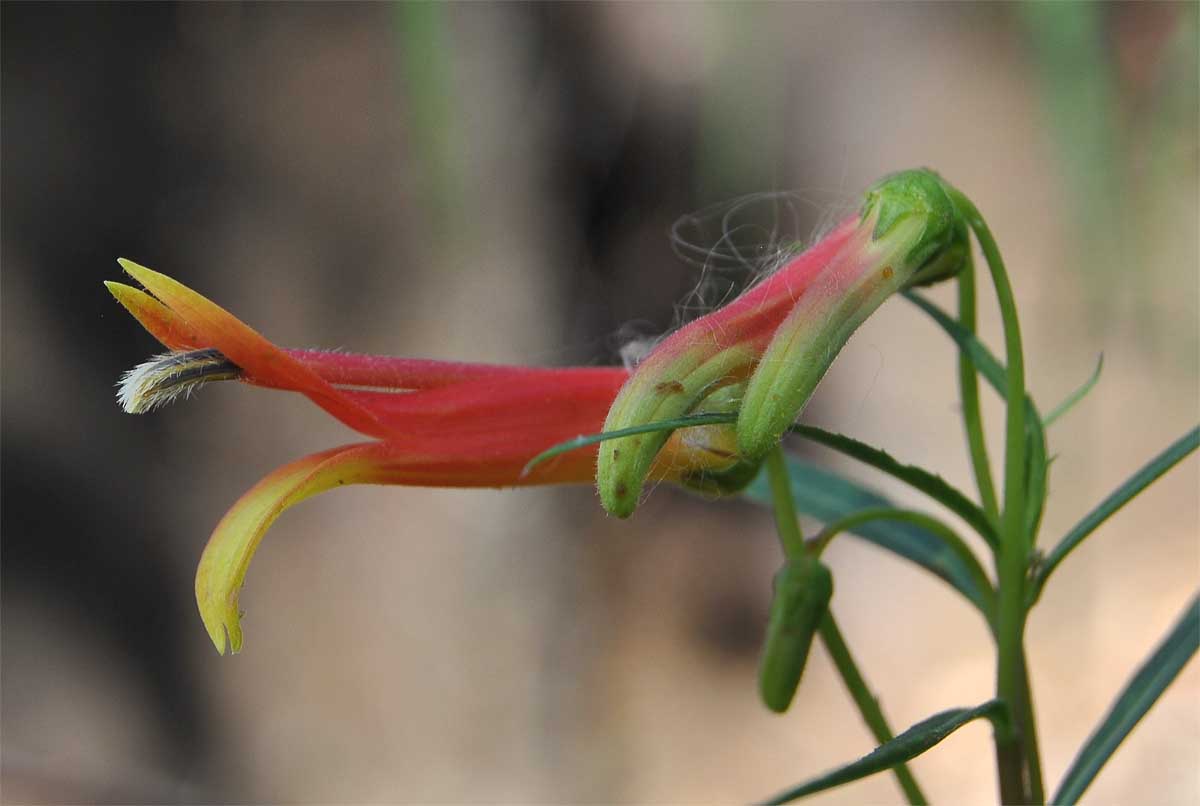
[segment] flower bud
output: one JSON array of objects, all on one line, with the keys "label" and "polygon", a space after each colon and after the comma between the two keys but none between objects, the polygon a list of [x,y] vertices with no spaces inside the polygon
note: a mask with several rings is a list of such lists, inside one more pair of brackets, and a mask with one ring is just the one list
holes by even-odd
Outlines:
[{"label": "flower bud", "polygon": [[[696,411],[696,407],[716,392],[745,383],[774,332],[797,298],[801,298],[829,261],[834,259],[859,227],[854,219],[842,223],[815,245],[727,305],[692,322],[667,337],[645,358],[622,388],[609,411],[603,430],[612,431],[673,418]],[[608,513],[625,518],[635,510],[645,481],[669,435],[664,432],[612,439],[602,445],[598,455],[597,488]]]},{"label": "flower bud", "polygon": [[788,709],[803,673],[814,636],[827,611],[834,590],[831,572],[814,557],[803,558],[787,561],[774,578],[774,594],[759,672],[760,694],[767,707],[779,714]]},{"label": "flower bud", "polygon": [[[968,255],[966,226],[941,180],[929,170],[911,170],[888,177],[867,192],[860,214],[840,224],[817,243],[727,305],[674,332],[651,352],[622,388],[609,411],[604,431],[614,431],[687,415],[714,392],[727,387],[746,388],[735,409],[740,413],[736,429],[739,471],[726,481],[739,481],[780,441],[851,334],[884,300],[900,288],[942,280],[961,269]],[[669,435],[665,432],[617,438],[605,443],[598,453],[597,485],[603,505],[612,514],[626,518],[636,508],[644,483]],[[696,480],[707,489],[720,490],[723,486],[708,472]]]},{"label": "flower bud", "polygon": [[761,457],[774,448],[802,410],[824,374],[857,327],[891,295],[902,288],[946,278],[961,269],[968,253],[966,226],[940,179],[928,170],[912,170],[888,177],[868,191],[860,216],[860,231],[868,236],[856,241],[826,268],[795,304],[774,334],[749,381],[737,424],[739,451],[747,460]]}]

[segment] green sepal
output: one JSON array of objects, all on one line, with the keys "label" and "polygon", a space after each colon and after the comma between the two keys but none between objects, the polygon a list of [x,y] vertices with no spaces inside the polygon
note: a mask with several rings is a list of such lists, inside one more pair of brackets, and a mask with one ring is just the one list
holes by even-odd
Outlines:
[{"label": "green sepal", "polygon": [[767,707],[778,713],[784,713],[790,705],[804,670],[813,639],[822,620],[826,615],[833,591],[832,575],[827,567],[811,557],[801,557],[786,562],[774,577],[774,596],[759,671],[760,694]]},{"label": "green sepal", "polygon": [[927,285],[950,277],[962,270],[969,255],[968,227],[939,176],[929,169],[912,169],[889,175],[868,190],[861,212],[862,221],[876,215],[872,241],[878,241],[894,229],[898,223],[911,216],[920,216],[924,223],[922,232],[903,259],[906,264],[919,267],[906,286]]}]

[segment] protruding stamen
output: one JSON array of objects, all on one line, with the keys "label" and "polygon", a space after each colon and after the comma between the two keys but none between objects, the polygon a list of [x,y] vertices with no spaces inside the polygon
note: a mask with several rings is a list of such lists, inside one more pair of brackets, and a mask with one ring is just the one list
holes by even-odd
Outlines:
[{"label": "protruding stamen", "polygon": [[211,381],[236,380],[242,378],[242,370],[217,349],[203,349],[193,351],[165,353],[155,356],[125,373],[118,384],[117,400],[126,413],[141,414],[170,403],[180,396],[188,396],[198,387]]}]

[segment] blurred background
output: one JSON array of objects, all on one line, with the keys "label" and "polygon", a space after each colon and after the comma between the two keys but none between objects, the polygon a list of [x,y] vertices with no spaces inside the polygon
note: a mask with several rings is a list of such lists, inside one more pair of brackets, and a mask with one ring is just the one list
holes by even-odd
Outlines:
[{"label": "blurred background", "polygon": [[[211,527],[240,494],[278,464],[355,438],[303,399],[230,384],[150,416],[124,416],[112,398],[118,376],[159,348],[104,292],[122,255],[182,279],[284,345],[533,364],[612,363],[630,338],[667,331],[699,276],[673,253],[668,233],[678,216],[749,192],[797,190],[801,239],[888,171],[929,165],[970,195],[988,216],[1009,263],[1023,318],[1031,387],[1046,410],[1084,380],[1103,351],[1105,375],[1093,395],[1050,430],[1052,496],[1041,539],[1050,546],[1099,498],[1196,422],[1200,401],[1197,7],[1193,4],[1020,4],[112,5],[2,4],[3,271],[3,794],[5,801],[745,802],[863,754],[873,745],[820,647],[789,714],[769,715],[755,695],[755,663],[779,552],[767,512],[737,501],[712,504],[660,487],[629,523],[606,519],[591,489],[463,492],[361,487],[318,498],[285,515],[262,545],[242,596],[248,645],[237,658],[216,655],[194,609],[191,575]],[[1173,622],[1200,579],[1200,485],[1194,456],[1106,525],[1060,571],[1031,619],[1029,643],[1048,782],[1053,786],[1127,677]],[[994,655],[983,625],[942,582],[848,538],[832,545],[836,615],[895,728],[991,696]],[[969,487],[949,342],[911,305],[895,299],[860,329],[819,390],[804,419],[867,440]],[[1195,803],[1200,797],[1200,667],[1192,663],[1088,792],[1093,802]],[[987,803],[996,797],[989,728],[975,722],[913,765],[934,800]],[[882,775],[823,796],[826,803],[899,802],[893,780]],[[918,508],[931,504],[842,458],[795,447]],[[999,322],[985,294],[981,330],[999,348]],[[1002,418],[993,404],[988,425],[997,452]]]}]

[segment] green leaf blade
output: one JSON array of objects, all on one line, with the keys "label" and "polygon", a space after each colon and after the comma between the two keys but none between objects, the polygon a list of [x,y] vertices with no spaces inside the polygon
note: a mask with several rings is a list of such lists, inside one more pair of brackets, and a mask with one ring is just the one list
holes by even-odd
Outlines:
[{"label": "green leaf blade", "polygon": [[878,773],[919,756],[971,721],[983,717],[995,719],[1004,716],[1004,706],[999,700],[992,700],[973,708],[960,708],[943,711],[920,722],[858,760],[781,793],[764,802],[766,804],[782,804]]},{"label": "green leaf blade", "polygon": [[1112,515],[1200,446],[1200,426],[1197,426],[1174,442],[1123,483],[1072,528],[1046,557],[1040,567],[1030,599],[1035,602],[1049,577],[1066,556],[1078,546]]},{"label": "green leaf blade", "polygon": [[995,549],[998,539],[993,525],[981,508],[941,477],[914,465],[903,464],[884,451],[845,435],[831,432],[812,426],[798,424],[791,427],[790,432],[845,454],[903,481],[941,503],[964,520]]},{"label": "green leaf blade", "polygon": [[1200,646],[1200,595],[1196,595],[1168,635],[1139,669],[1114,702],[1109,711],[1077,755],[1053,799],[1056,804],[1075,804],[1114,752],[1170,685]]},{"label": "green leaf blade", "polygon": [[648,423],[623,429],[578,436],[558,443],[543,451],[528,461],[522,470],[521,476],[527,476],[531,470],[542,463],[565,453],[613,439],[634,435],[716,424],[732,424],[736,422],[737,414],[719,413],[702,413],[687,415],[676,418]]},{"label": "green leaf blade", "polygon": [[933,319],[944,330],[971,361],[990,386],[1002,397],[1007,396],[1005,368],[976,336],[938,306],[921,295],[910,290],[902,292],[905,297]]},{"label": "green leaf blade", "polygon": [[[1048,466],[1045,433],[1046,422],[1042,419],[1031,397],[1027,394],[1025,398],[1024,428],[1026,444],[1025,481],[1025,527],[1031,546],[1042,517],[1046,495]],[[956,344],[994,390],[1006,401],[1008,393],[1005,367],[975,335],[934,303],[911,291],[904,291],[904,296],[934,320]],[[1071,397],[1082,396],[1094,381],[1090,381],[1085,388]],[[1066,403],[1072,406],[1076,400]]]}]

